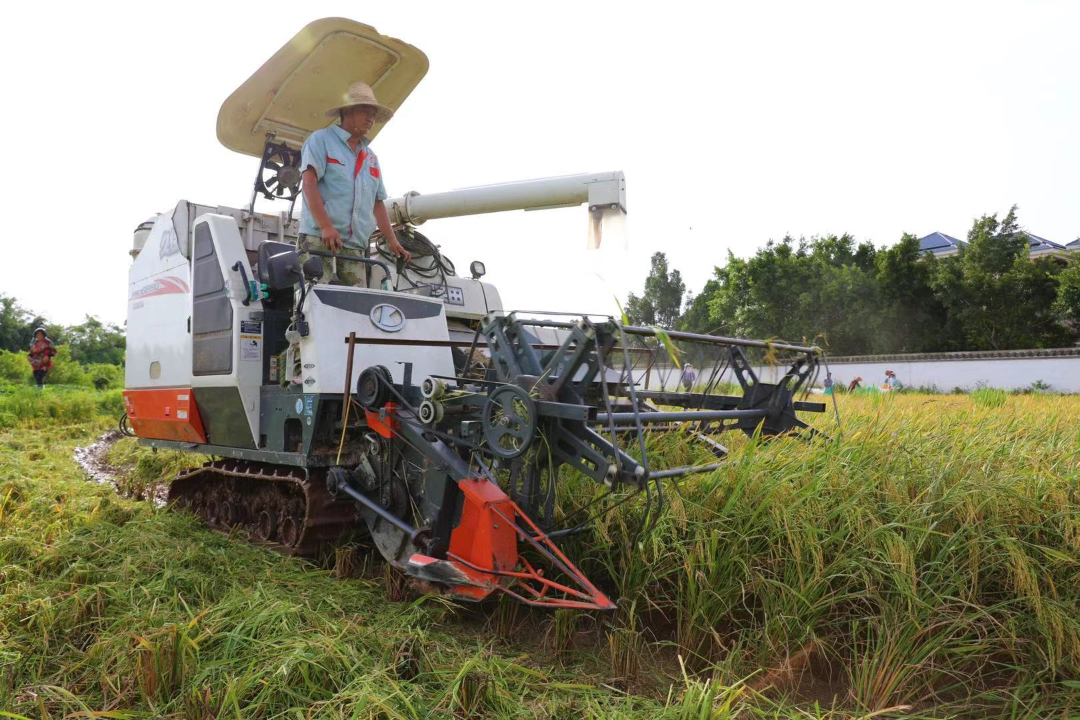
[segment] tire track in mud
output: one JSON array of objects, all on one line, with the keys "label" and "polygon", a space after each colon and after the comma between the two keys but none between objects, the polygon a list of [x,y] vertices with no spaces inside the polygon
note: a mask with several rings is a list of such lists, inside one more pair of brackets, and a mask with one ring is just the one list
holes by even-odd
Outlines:
[{"label": "tire track in mud", "polygon": [[76,447],[73,452],[73,460],[82,468],[88,479],[98,484],[112,486],[118,496],[139,501],[149,501],[157,507],[163,507],[166,503],[168,488],[165,484],[159,484],[143,489],[136,489],[133,493],[131,488],[125,488],[122,483],[126,471],[109,463],[106,457],[108,452],[116,442],[124,437],[118,430],[110,430],[100,436],[90,445]]}]

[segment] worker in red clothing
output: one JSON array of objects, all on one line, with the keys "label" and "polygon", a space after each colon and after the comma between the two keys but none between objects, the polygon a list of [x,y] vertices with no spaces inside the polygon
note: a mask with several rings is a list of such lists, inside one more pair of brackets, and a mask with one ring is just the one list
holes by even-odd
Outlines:
[{"label": "worker in red clothing", "polygon": [[43,388],[45,375],[52,369],[52,359],[57,353],[56,348],[48,337],[44,328],[40,327],[35,330],[28,356],[31,365],[35,382],[38,389]]}]

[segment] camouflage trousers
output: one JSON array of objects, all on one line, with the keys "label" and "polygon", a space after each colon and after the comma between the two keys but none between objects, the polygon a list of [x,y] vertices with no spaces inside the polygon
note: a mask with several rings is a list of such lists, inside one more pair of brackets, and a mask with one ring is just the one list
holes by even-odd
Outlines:
[{"label": "camouflage trousers", "polygon": [[[297,248],[301,265],[310,257],[318,257],[322,260],[324,269],[322,277],[316,282],[320,284],[346,285],[358,287],[366,287],[366,264],[347,261],[337,261],[336,259],[310,255],[307,251],[312,249],[325,250],[321,237],[312,236],[301,233],[298,237]],[[300,384],[302,375],[300,351],[297,338],[295,342],[291,342],[289,347],[277,356],[278,382],[285,388],[291,384]]]},{"label": "camouflage trousers", "polygon": [[[318,280],[318,284],[345,285],[359,287],[366,287],[366,264],[332,258],[320,257],[323,263],[324,269],[323,277]],[[311,249],[326,250],[321,237],[307,235],[302,233],[298,235],[297,248],[300,254],[300,261],[302,265],[310,256],[307,251]],[[345,254],[361,254],[357,250],[350,248],[345,248]]]}]

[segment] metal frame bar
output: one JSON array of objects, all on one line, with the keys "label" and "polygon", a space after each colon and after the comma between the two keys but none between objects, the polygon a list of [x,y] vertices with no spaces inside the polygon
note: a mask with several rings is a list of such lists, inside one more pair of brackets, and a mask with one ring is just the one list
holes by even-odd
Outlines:
[{"label": "metal frame bar", "polygon": [[333,463],[319,463],[313,464],[308,462],[309,458],[303,453],[270,451],[262,449],[250,449],[209,444],[204,444],[149,438],[138,438],[138,444],[149,447],[190,452],[194,451],[207,455],[213,455],[241,460],[273,463],[303,468],[328,466]]},{"label": "metal frame bar", "polygon": [[414,544],[420,531],[392,513],[385,507],[364,495],[345,482],[339,482],[336,488],[339,492],[343,492],[372,511],[382,519],[392,524],[407,535],[410,542]]},{"label": "metal frame bar", "polygon": [[[822,355],[822,350],[815,346],[806,346],[796,345],[784,342],[774,342],[686,332],[682,331],[666,330],[664,334],[673,339],[700,342],[708,344],[782,350],[818,355]],[[577,326],[577,324],[564,321],[558,321],[539,319],[520,319],[516,321],[523,325],[530,326],[569,329]],[[627,334],[643,337],[657,337],[657,332],[655,328],[617,324],[619,328]]]},{"label": "metal frame bar", "polygon": [[596,422],[601,423],[614,422],[618,424],[628,424],[638,422],[649,424],[668,422],[693,421],[697,420],[706,421],[729,419],[744,419],[765,418],[769,413],[765,410],[749,409],[735,410],[689,410],[669,412],[665,411],[655,412],[599,413],[596,417]]},{"label": "metal frame bar", "polygon": [[[554,484],[560,465],[566,465],[609,487],[628,483],[646,494],[642,532],[663,505],[663,480],[716,471],[723,462],[655,470],[648,467],[644,433],[658,426],[693,422],[691,436],[708,441],[708,435],[734,429],[777,436],[807,426],[795,416],[794,396],[816,366],[819,348],[671,331],[669,337],[726,348],[727,360],[717,363],[709,377],[710,389],[716,381],[717,369],[728,362],[744,391],[743,397],[690,392],[638,391],[633,357],[645,353],[651,369],[659,347],[631,347],[630,337],[658,337],[658,330],[583,316],[576,322],[491,314],[480,324],[472,340],[406,340],[395,338],[360,339],[359,344],[469,348],[472,355],[482,333],[491,358],[487,377],[468,388],[469,379],[453,377],[467,393],[446,403],[467,418],[475,416],[490,389],[507,384],[531,390],[539,431],[546,434],[549,459],[530,455],[518,472],[544,467]],[[454,530],[442,522],[431,528],[433,557],[443,557],[487,578],[490,586],[527,603],[544,606],[608,609],[614,606],[554,544],[553,539],[586,527],[590,519],[570,530],[542,531],[511,495],[503,508],[488,503],[484,509],[510,525],[520,542],[527,543],[572,582],[566,584],[545,578],[522,558],[523,569],[482,568],[483,561],[449,552],[449,536]],[[483,443],[451,437],[437,428],[421,424],[411,403],[408,379],[398,388],[383,378],[399,402],[394,412],[400,421],[390,432],[437,470],[449,489],[472,477],[497,482],[486,464]],[[787,374],[777,383],[760,383],[748,361],[745,347],[798,353]],[[420,531],[353,487],[340,489],[412,539]],[[567,330],[559,346],[542,343],[524,328],[531,326]],[[633,433],[643,452],[641,462],[625,452],[625,433]],[[647,401],[690,408],[682,411],[655,410]],[[722,458],[727,449],[713,442],[713,453]],[[815,403],[800,403],[799,410],[819,409]],[[607,377],[622,365],[618,382]],[[520,499],[533,512],[539,512],[526,497]],[[610,431],[610,439],[595,430],[595,426]],[[655,484],[655,508],[650,484]],[[357,343],[350,340],[350,357]],[[638,497],[629,493],[623,501]]]},{"label": "metal frame bar", "polygon": [[722,467],[725,463],[714,463],[698,466],[687,466],[667,469],[660,471],[655,471],[650,473],[650,479],[659,479],[672,478],[714,471]]}]

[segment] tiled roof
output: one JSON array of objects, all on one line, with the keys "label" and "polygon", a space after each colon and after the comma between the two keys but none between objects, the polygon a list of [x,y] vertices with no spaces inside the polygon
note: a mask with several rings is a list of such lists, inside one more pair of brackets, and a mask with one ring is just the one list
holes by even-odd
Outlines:
[{"label": "tiled roof", "polygon": [[1028,232],[1024,232],[1028,239],[1031,250],[1045,250],[1064,249],[1065,246],[1038,236]]},{"label": "tiled roof", "polygon": [[[966,242],[941,232],[936,231],[919,239],[919,250],[937,255],[954,252],[960,248],[967,246]],[[1043,252],[1068,249],[1073,250],[1080,249],[1080,238],[1067,245],[1063,245],[1025,231],[1023,233],[1029,241],[1029,251],[1034,252]]]},{"label": "tiled roof", "polygon": [[919,250],[934,253],[936,253],[947,250],[954,250],[966,245],[966,243],[944,233],[939,232],[935,232],[919,239]]}]

